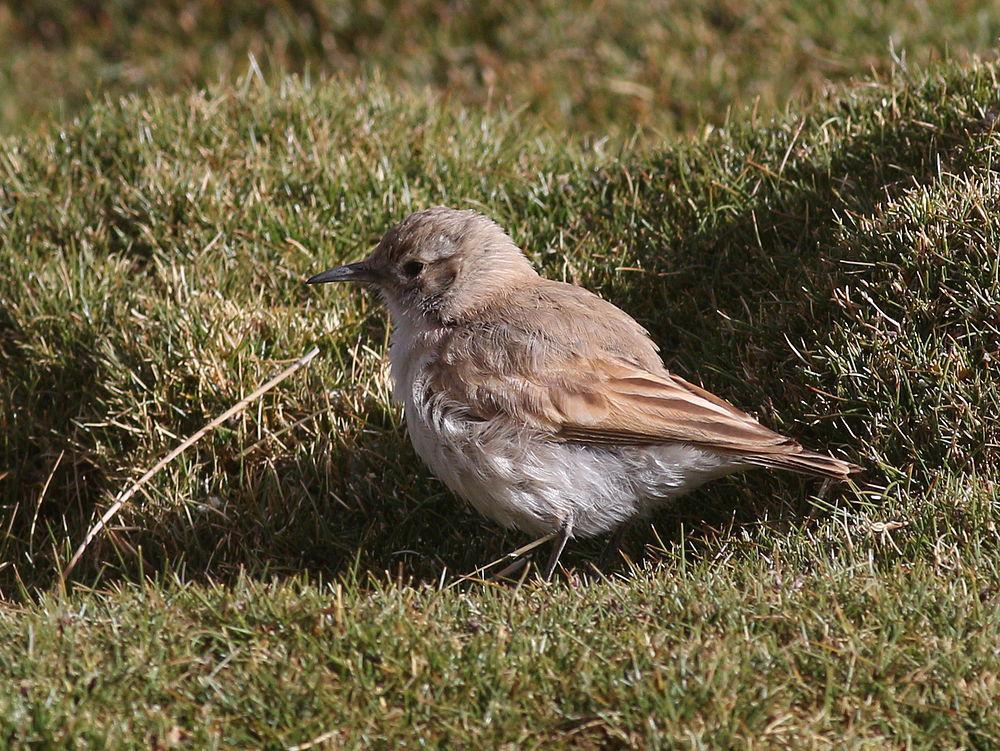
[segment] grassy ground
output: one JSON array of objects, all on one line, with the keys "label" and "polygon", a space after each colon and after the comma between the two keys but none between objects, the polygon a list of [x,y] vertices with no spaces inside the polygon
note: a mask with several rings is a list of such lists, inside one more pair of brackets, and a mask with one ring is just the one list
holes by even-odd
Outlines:
[{"label": "grassy ground", "polygon": [[[459,746],[1000,748],[1000,459],[1000,199],[997,67],[967,61],[1000,33],[1000,5],[959,3],[613,3],[490,4],[398,3],[409,23],[391,24],[378,4],[241,4],[25,3],[0,7],[0,129],[19,132],[0,141],[0,746],[283,747],[319,738],[329,747]],[[414,457],[385,382],[386,319],[372,298],[347,289],[304,289],[306,275],[363,254],[393,220],[436,202],[481,208],[505,224],[546,275],[580,282],[615,301],[650,327],[671,368],[756,412],[768,424],[868,467],[864,483],[820,500],[811,482],[759,473],[710,485],[632,536],[626,561],[593,571],[601,542],[573,545],[560,581],[515,589],[456,582],[456,576],[526,541],[465,511]],[[158,475],[90,548],[67,588],[57,575],[97,513],[170,448],[315,344],[322,356]],[[951,44],[956,62],[924,72],[890,64],[888,38],[915,63],[933,59]],[[263,73],[197,93],[188,87],[243,72],[252,51]],[[641,147],[577,136],[645,129]],[[346,75],[304,82],[278,75],[286,69]],[[776,117],[774,106],[793,95],[824,93]],[[145,91],[140,97],[87,104],[87,94]],[[871,68],[885,72],[880,81],[831,86]],[[758,99],[759,105],[727,118],[729,105]],[[665,141],[653,131],[690,131]]]},{"label": "grassy ground", "polygon": [[833,81],[888,69],[891,51],[917,65],[942,57],[991,53],[1000,31],[1000,2],[953,0],[930,3],[920,0],[805,2],[798,0],[655,0],[544,0],[494,0],[472,3],[449,0],[398,0],[394,2],[297,0],[262,3],[255,0],[175,0],[152,3],[129,0],[65,2],[34,0],[0,5],[0,131],[11,132],[53,114],[76,114],[91,96],[202,85],[248,71],[250,54],[268,79],[273,72],[348,73],[377,70],[395,87],[431,86],[467,103],[508,102],[514,107],[525,106],[552,127],[590,133],[689,130],[724,121],[728,108],[757,101],[764,112],[793,96],[821,93]]},{"label": "grassy ground", "polygon": [[[343,86],[260,85],[94,106],[70,125],[0,142],[0,587],[0,744],[287,747],[326,734],[329,746],[579,746],[994,748],[1000,745],[1000,553],[997,549],[1000,319],[1000,201],[997,68],[977,63],[845,88],[824,104],[764,124],[750,112],[710,135],[641,151],[609,152],[568,145],[521,114],[476,115],[367,82]],[[524,541],[465,512],[415,459],[384,382],[385,319],[372,299],[346,289],[304,289],[305,275],[364,252],[391,221],[434,201],[482,208],[507,226],[547,275],[583,283],[624,306],[652,330],[673,369],[758,412],[767,423],[868,466],[866,485],[820,502],[810,482],[760,473],[712,485],[634,535],[630,552],[639,563],[590,572],[599,544],[574,546],[560,581],[511,589],[453,583],[456,576]],[[67,593],[56,575],[88,524],[128,480],[287,362],[319,343],[323,356],[158,475],[87,553]]]}]

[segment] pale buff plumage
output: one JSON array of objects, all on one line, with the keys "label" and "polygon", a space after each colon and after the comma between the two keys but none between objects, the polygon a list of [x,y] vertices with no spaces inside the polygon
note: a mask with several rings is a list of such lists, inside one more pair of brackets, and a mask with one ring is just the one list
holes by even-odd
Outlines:
[{"label": "pale buff plumage", "polygon": [[390,359],[395,398],[402,404],[414,449],[442,481],[487,517],[534,534],[560,533],[549,574],[568,537],[603,535],[712,479],[755,466],[785,469],[844,480],[857,468],[842,460],[806,450],[793,440],[772,431],[727,402],[667,371],[646,331],[626,313],[583,288],[541,278],[507,234],[495,223],[476,212],[437,207],[412,214],[390,230],[366,260],[311,277],[310,283],[353,280],[374,284],[390,309],[393,326]]}]

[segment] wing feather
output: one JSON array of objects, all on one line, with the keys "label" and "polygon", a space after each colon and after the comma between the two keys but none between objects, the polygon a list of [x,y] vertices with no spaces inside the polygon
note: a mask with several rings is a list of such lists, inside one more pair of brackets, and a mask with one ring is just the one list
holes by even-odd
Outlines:
[{"label": "wing feather", "polygon": [[637,370],[607,359],[590,360],[576,371],[589,374],[584,389],[578,380],[569,392],[561,382],[546,386],[551,399],[559,405],[562,419],[556,434],[577,441],[605,443],[651,444],[669,442],[683,442],[743,452],[771,451],[780,446],[788,446],[792,441],[764,427],[744,412],[686,381],[665,371],[658,373]]},{"label": "wing feather", "polygon": [[469,405],[474,414],[484,420],[502,413],[562,440],[587,443],[644,445],[671,442],[682,442],[741,452],[766,453],[787,448],[795,442],[766,428],[749,415],[708,392],[664,370],[655,372],[635,365],[607,352],[589,356],[577,355],[524,358],[507,373],[483,364],[478,368],[471,357],[461,368],[444,371],[441,387],[454,393],[456,400]]},{"label": "wing feather", "polygon": [[664,443],[687,443],[738,455],[748,463],[843,479],[859,468],[847,462],[803,449],[797,442],[764,427],[755,419],[714,394],[667,371],[647,331],[621,310],[579,287],[540,279],[535,286],[522,291],[522,305],[499,308],[468,326],[454,329],[440,344],[438,364],[431,387],[474,419],[487,420],[504,416],[517,426],[526,426],[559,441],[604,445],[654,445]]},{"label": "wing feather", "polygon": [[751,416],[704,389],[668,372],[644,329],[622,311],[579,287],[541,280],[535,288],[523,292],[531,304],[504,308],[488,321],[453,332],[443,344],[433,387],[475,419],[488,420],[503,416],[516,425],[529,427],[556,440],[601,445],[646,445],[686,443],[738,454],[751,463],[844,479],[858,468],[840,460],[804,450],[797,442],[764,427]]}]

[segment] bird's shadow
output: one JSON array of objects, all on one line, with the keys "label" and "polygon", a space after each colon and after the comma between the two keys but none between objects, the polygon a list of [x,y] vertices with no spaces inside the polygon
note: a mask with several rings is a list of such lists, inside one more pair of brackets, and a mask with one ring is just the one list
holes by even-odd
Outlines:
[{"label": "bird's shadow", "polygon": [[[227,583],[245,577],[261,580],[293,576],[317,581],[348,580],[362,588],[389,581],[409,586],[439,585],[487,579],[504,564],[482,572],[483,565],[504,560],[506,555],[532,540],[522,532],[501,529],[448,492],[419,462],[399,427],[365,431],[366,447],[331,448],[307,456],[271,456],[244,472],[244,481],[225,498],[209,494],[154,518],[152,525],[138,532],[125,547],[112,536],[99,538],[88,553],[89,565],[81,566],[76,578],[86,582],[101,562],[100,581],[134,577],[137,567],[147,576],[183,571],[185,580]],[[788,528],[817,510],[809,504],[809,481],[757,472],[751,479],[729,477],[672,503],[654,517],[631,525],[621,541],[621,551],[609,549],[609,538],[572,541],[562,557],[562,569],[587,575],[625,573],[638,564],[682,552],[690,561],[711,553],[720,535],[731,534],[734,527]],[[546,560],[548,545],[530,554],[536,568]]]},{"label": "bird's shadow", "polygon": [[[131,580],[140,572],[149,578],[181,571],[185,580],[230,583],[246,576],[260,581],[293,576],[317,581],[348,580],[363,588],[387,581],[413,586],[449,584],[467,577],[472,581],[487,579],[499,566],[483,573],[479,570],[532,540],[516,530],[503,530],[448,492],[419,461],[400,426],[369,424],[364,431],[345,443],[313,446],[307,451],[261,450],[254,461],[247,461],[226,495],[207,490],[184,504],[146,516],[149,523],[125,540],[119,535],[99,535],[73,578],[84,583]],[[640,561],[654,561],[677,550],[694,560],[713,545],[721,530],[746,525],[788,526],[815,510],[808,503],[809,486],[806,481],[759,472],[749,478],[727,478],[672,503],[656,516],[631,526],[623,540],[622,555],[608,548],[608,538],[572,541],[562,557],[562,568],[588,574],[624,572]],[[546,545],[532,554],[536,564],[543,563],[550,549]],[[381,409],[374,403],[362,408],[372,415]]]}]

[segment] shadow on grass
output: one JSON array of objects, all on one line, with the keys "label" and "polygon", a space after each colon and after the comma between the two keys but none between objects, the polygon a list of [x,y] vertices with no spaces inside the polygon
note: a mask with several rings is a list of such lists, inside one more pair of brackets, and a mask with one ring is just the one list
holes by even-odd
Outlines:
[{"label": "shadow on grass", "polygon": [[[340,445],[328,440],[299,456],[261,448],[253,462],[225,467],[229,490],[208,489],[180,505],[143,511],[141,506],[157,499],[134,499],[139,526],[127,532],[103,533],[92,545],[73,579],[82,583],[106,585],[143,576],[159,577],[179,573],[184,579],[229,582],[244,576],[261,579],[307,574],[321,581],[348,579],[363,587],[388,578],[405,585],[420,586],[453,581],[531,541],[525,534],[501,529],[453,496],[433,478],[412,451],[403,430],[369,426]],[[793,525],[815,510],[809,504],[810,480],[761,472],[720,481],[681,500],[645,524],[636,524],[627,535],[623,549],[632,561],[653,560],[680,543],[691,561],[703,555],[723,529],[764,524],[774,528]],[[605,554],[606,539],[573,541],[563,557],[564,566],[589,575],[596,564],[605,574],[627,571],[623,557]],[[30,586],[42,588],[52,585],[52,575],[39,567]],[[534,555],[537,566],[548,554],[547,545]],[[376,414],[381,407],[370,403],[365,413]],[[136,523],[116,520],[127,527]],[[82,526],[75,540],[83,539]]]},{"label": "shadow on grass", "polygon": [[[633,237],[637,257],[649,274],[624,274],[608,281],[608,296],[643,322],[660,345],[668,367],[760,416],[763,422],[819,450],[830,450],[851,440],[846,417],[870,423],[867,431],[882,455],[903,467],[912,460],[913,446],[893,436],[926,432],[923,416],[911,410],[892,426],[877,424],[866,395],[858,383],[847,384],[854,390],[829,401],[817,394],[834,382],[834,373],[810,374],[793,348],[804,345],[815,352],[838,344],[833,333],[857,327],[855,315],[835,299],[835,290],[857,286],[859,268],[894,267],[900,257],[884,257],[841,241],[840,218],[847,214],[867,214],[903,192],[933,182],[943,173],[961,174],[976,162],[977,148],[989,134],[990,124],[955,115],[930,126],[915,115],[845,140],[827,156],[790,161],[781,176],[749,147],[741,173],[730,181],[731,196],[709,174],[693,179],[674,158],[645,171],[632,169],[604,177],[615,194],[635,192],[644,206],[634,225],[649,228]],[[724,199],[732,210],[717,213],[730,218],[709,224],[684,205],[687,196],[670,195],[669,186],[685,182],[694,185],[700,207]],[[933,452],[950,442],[947,436],[927,435],[921,440],[921,451]],[[941,341],[942,331],[906,329],[912,340]],[[614,215],[594,217],[611,240],[616,231]],[[805,132],[798,146],[815,150],[817,137]],[[866,446],[851,445],[850,456],[863,459]],[[841,419],[824,419],[835,411]]]},{"label": "shadow on grass", "polygon": [[[135,534],[127,546],[108,534],[96,541],[75,578],[85,583],[95,576],[94,562],[101,562],[100,582],[105,585],[113,581],[181,572],[186,579],[228,583],[242,577],[266,579],[307,574],[318,581],[351,580],[363,589],[379,579],[410,586],[449,584],[531,541],[527,534],[503,529],[484,518],[436,482],[403,442],[388,439],[371,448],[372,456],[354,464],[353,470],[338,475],[336,488],[330,487],[331,473],[328,464],[311,460],[278,460],[252,470],[244,485],[224,501],[213,495],[157,517],[154,525]],[[654,561],[680,544],[691,561],[716,548],[715,539],[742,526],[784,529],[817,512],[807,498],[819,487],[817,482],[758,471],[750,481],[732,477],[683,498],[651,519],[631,526],[620,547],[631,562]],[[608,538],[572,541],[562,557],[563,567],[589,576],[596,569],[608,575],[629,570],[626,559],[607,549]],[[388,455],[401,457],[401,469],[409,478],[379,474]],[[544,564],[550,550],[547,544],[532,555],[535,566]]]},{"label": "shadow on grass", "polygon": [[[9,315],[0,316],[1,337],[5,340],[0,357],[0,384],[7,402],[0,416],[0,489],[0,565],[0,591],[8,595],[22,587],[46,587],[54,581],[53,544],[57,530],[80,530],[87,522],[91,509],[111,492],[115,481],[108,471],[106,462],[79,439],[85,424],[99,422],[105,418],[98,405],[103,395],[92,332],[83,327],[67,338],[55,361],[39,366],[33,354],[25,354],[22,338]],[[132,435],[124,431],[117,431],[116,446],[125,456],[135,445]]]}]

